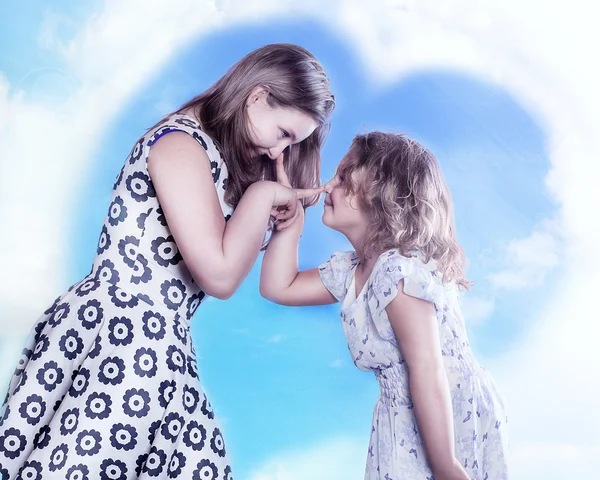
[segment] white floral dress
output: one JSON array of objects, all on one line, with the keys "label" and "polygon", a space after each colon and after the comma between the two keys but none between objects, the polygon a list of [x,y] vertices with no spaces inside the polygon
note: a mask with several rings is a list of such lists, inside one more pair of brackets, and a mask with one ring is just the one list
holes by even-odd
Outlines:
[{"label": "white floral dress", "polygon": [[356,298],[354,271],[358,261],[356,252],[341,252],[333,254],[330,260],[319,267],[321,278],[325,286],[341,303],[341,319],[349,350],[355,365],[362,370],[374,372],[380,387],[380,394],[375,406],[365,476],[367,480],[432,480],[433,476],[426,457],[423,443],[418,430],[409,389],[408,373],[385,309],[397,294],[399,281],[403,279],[403,293],[434,303],[436,309],[443,359],[451,393],[455,434],[455,455],[471,477],[480,480],[507,480],[507,457],[508,447],[505,404],[489,373],[477,363],[468,344],[464,322],[459,306],[457,287],[441,285],[441,275],[436,270],[434,261],[424,264],[421,256],[403,257],[395,248],[380,255],[362,291]]},{"label": "white floral dress", "polygon": [[227,168],[213,142],[192,118],[182,115],[173,115],[141,137],[129,155],[116,181],[90,274],[71,287],[48,308],[33,327],[10,385],[0,417],[0,480],[37,480],[55,479],[78,480],[118,480],[164,478],[203,480],[232,480],[231,471],[222,436],[210,404],[198,382],[196,358],[190,334],[190,321],[205,295],[192,278],[169,230],[146,167],[149,150],[158,138],[173,131],[188,133],[204,148],[210,160],[214,183],[224,216],[230,218],[233,209],[224,201]]}]

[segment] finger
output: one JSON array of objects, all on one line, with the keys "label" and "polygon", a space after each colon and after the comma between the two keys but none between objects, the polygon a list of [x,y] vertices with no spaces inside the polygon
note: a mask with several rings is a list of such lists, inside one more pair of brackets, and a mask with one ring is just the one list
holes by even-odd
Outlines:
[{"label": "finger", "polygon": [[301,199],[321,194],[324,190],[324,186],[321,186],[321,187],[309,189],[295,189],[296,194],[298,199]]},{"label": "finger", "polygon": [[295,212],[288,210],[281,212],[280,213],[276,218],[276,220],[281,221],[283,221],[293,217],[295,214]]},{"label": "finger", "polygon": [[291,189],[291,185],[289,179],[285,170],[283,160],[284,162],[284,154],[282,151],[278,157],[277,156],[276,163],[276,169],[277,181],[281,184]]},{"label": "finger", "polygon": [[279,231],[284,230],[290,226],[293,222],[295,219],[295,217],[282,221],[280,221],[277,225],[277,230]]},{"label": "finger", "polygon": [[285,204],[285,209],[281,210],[280,211],[277,216],[276,215],[277,220],[285,220],[295,216],[296,212],[296,208],[295,203],[291,203],[286,205]]}]

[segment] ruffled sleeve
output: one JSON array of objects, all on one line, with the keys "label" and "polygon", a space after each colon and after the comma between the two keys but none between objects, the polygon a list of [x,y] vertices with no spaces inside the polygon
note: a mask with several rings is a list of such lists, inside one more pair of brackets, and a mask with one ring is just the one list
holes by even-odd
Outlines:
[{"label": "ruffled sleeve", "polygon": [[318,267],[321,279],[324,285],[339,302],[342,302],[347,293],[349,273],[357,264],[357,255],[353,250],[346,252],[337,252],[333,254],[329,260]]},{"label": "ruffled sleeve", "polygon": [[408,258],[399,254],[397,250],[393,250],[384,253],[377,266],[368,295],[368,307],[370,315],[377,331],[381,338],[396,344],[395,336],[385,309],[397,295],[399,282],[403,279],[403,292],[408,295],[431,302],[437,306],[444,303],[445,290],[441,283],[440,275],[435,268],[435,261],[425,264],[417,257]]}]

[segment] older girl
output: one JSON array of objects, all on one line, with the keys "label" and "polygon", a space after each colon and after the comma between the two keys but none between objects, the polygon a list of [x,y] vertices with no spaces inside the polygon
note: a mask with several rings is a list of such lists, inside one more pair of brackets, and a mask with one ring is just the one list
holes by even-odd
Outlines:
[{"label": "older girl", "polygon": [[[198,382],[196,358],[189,331],[192,317],[207,294],[223,299],[230,297],[249,272],[261,248],[273,207],[284,217],[294,216],[298,199],[316,200],[321,148],[326,137],[334,101],[327,78],[320,64],[303,48],[291,44],[268,45],[245,56],[213,86],[147,131],[136,143],[117,178],[90,274],[63,293],[35,324],[9,388],[0,423],[0,478],[5,479],[65,478],[71,480],[152,478],[231,479],[231,470],[223,439],[211,407]],[[274,160],[285,148],[291,186],[274,183]]]}]

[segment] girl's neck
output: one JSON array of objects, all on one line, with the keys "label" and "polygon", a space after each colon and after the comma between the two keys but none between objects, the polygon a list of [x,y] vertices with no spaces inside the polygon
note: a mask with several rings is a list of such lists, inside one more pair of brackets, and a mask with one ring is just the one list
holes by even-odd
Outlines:
[{"label": "girl's neck", "polygon": [[359,262],[357,266],[357,270],[361,272],[370,272],[377,261],[379,257],[382,252],[377,252],[371,251],[367,252],[363,252],[355,248],[355,250],[357,253]]}]

